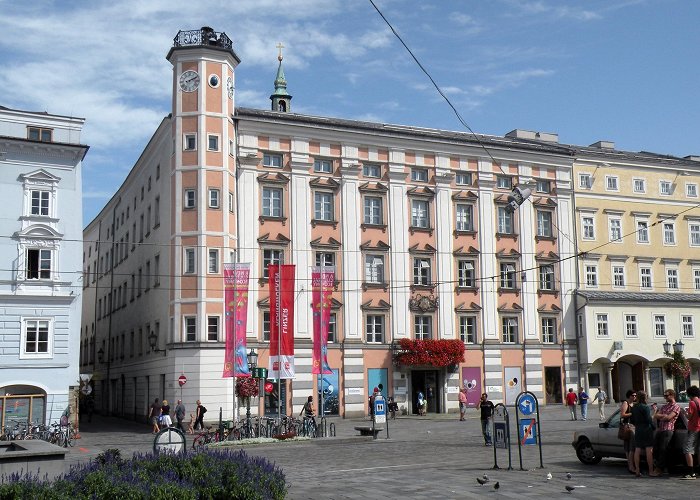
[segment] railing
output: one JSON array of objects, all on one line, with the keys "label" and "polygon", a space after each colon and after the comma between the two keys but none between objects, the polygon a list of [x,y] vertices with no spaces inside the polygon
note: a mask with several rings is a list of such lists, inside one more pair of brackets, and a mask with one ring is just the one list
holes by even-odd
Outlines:
[{"label": "railing", "polygon": [[231,39],[223,32],[216,32],[211,28],[205,26],[198,30],[188,30],[186,31],[180,30],[174,38],[174,47],[191,46],[213,46],[220,47],[231,50],[233,49]]}]

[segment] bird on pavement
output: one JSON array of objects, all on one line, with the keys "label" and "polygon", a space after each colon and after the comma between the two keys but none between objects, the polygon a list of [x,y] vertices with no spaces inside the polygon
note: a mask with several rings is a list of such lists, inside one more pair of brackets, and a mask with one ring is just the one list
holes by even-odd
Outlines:
[{"label": "bird on pavement", "polygon": [[496,482],[493,487],[494,487],[494,490],[498,490],[500,486],[499,482]]},{"label": "bird on pavement", "polygon": [[552,474],[550,473],[548,473],[546,477],[547,480],[551,480],[552,478]]},{"label": "bird on pavement", "polygon": [[486,479],[478,478],[477,476],[476,481],[482,486],[488,482],[488,480]]},{"label": "bird on pavement", "polygon": [[484,477],[482,478],[488,481],[489,478],[487,474],[485,472],[482,477]]},{"label": "bird on pavement", "polygon": [[565,488],[570,494],[573,490],[574,492],[575,487],[573,486],[566,485]]},{"label": "bird on pavement", "polygon": [[569,472],[567,472],[566,476],[567,480],[570,480],[572,477],[571,473]]}]

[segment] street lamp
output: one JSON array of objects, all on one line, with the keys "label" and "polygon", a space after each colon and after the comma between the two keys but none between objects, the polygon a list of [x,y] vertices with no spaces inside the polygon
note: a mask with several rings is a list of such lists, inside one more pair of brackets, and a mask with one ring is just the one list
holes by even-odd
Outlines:
[{"label": "street lamp", "polygon": [[682,354],[684,350],[684,345],[682,341],[680,340],[676,342],[674,342],[673,347],[674,353],[677,353]]},{"label": "street lamp", "polygon": [[157,348],[158,338],[158,337],[153,330],[148,337],[148,339],[151,351],[154,352],[163,352],[165,357],[166,354],[167,356],[167,352],[165,349],[161,349]]},{"label": "street lamp", "polygon": [[[249,367],[249,369],[251,372],[257,368],[258,355],[255,350],[251,348],[247,355],[247,359]],[[250,437],[251,431],[251,422],[250,401],[251,397],[249,396],[247,397],[246,412],[246,416],[247,436],[245,437]]]},{"label": "street lamp", "polygon": [[666,340],[663,345],[664,353],[665,355],[670,356],[671,354],[671,344]]}]

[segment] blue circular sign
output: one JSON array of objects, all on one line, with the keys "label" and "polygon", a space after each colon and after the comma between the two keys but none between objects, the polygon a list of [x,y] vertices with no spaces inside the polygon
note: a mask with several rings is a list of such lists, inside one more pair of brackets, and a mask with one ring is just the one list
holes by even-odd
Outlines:
[{"label": "blue circular sign", "polygon": [[518,408],[521,414],[526,415],[530,415],[535,412],[536,408],[536,402],[534,397],[530,394],[525,393],[521,395],[518,399]]}]

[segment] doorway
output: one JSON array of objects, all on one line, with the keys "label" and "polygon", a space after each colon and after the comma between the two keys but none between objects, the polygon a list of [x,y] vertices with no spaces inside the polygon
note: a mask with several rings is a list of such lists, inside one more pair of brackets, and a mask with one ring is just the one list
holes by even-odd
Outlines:
[{"label": "doorway", "polygon": [[411,372],[412,396],[412,413],[418,414],[417,402],[418,400],[418,393],[421,392],[426,397],[427,403],[427,412],[434,413],[441,413],[441,394],[439,390],[439,372],[435,370],[424,371],[416,370]]},{"label": "doorway", "polygon": [[559,404],[563,403],[562,392],[562,374],[561,367],[557,366],[550,367],[545,367],[545,404]]}]

